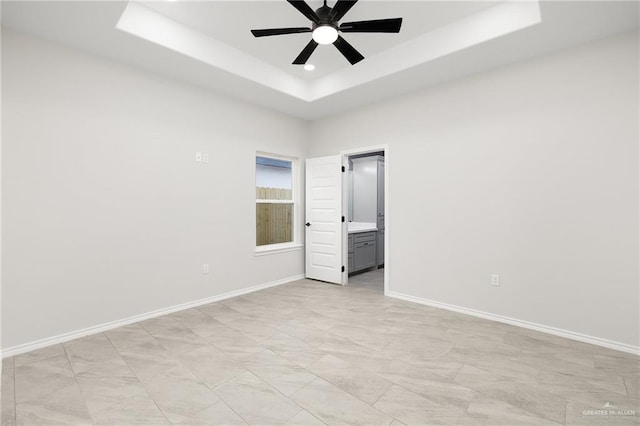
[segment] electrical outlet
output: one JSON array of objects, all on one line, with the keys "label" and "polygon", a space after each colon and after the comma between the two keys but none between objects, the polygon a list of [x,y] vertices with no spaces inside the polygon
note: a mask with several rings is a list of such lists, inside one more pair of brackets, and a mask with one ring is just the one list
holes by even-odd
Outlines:
[{"label": "electrical outlet", "polygon": [[491,282],[492,286],[500,286],[500,278],[499,274],[492,274],[491,277]]},{"label": "electrical outlet", "polygon": [[203,264],[203,268],[202,270],[203,274],[208,274],[209,272],[209,264]]},{"label": "electrical outlet", "polygon": [[195,161],[198,162],[202,162],[202,153],[198,152],[197,152],[195,156]]},{"label": "electrical outlet", "polygon": [[209,163],[209,155],[206,153],[205,152],[202,156],[202,162],[205,163]]}]

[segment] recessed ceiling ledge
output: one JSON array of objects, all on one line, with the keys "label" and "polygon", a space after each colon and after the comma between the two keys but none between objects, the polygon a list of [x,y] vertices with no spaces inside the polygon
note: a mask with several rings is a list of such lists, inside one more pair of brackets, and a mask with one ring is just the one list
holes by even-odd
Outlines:
[{"label": "recessed ceiling ledge", "polygon": [[137,3],[129,2],[115,28],[177,52],[209,65],[279,91],[283,93],[305,101],[309,100],[309,88],[306,82],[254,57],[217,40],[203,33],[175,21]]},{"label": "recessed ceiling ledge", "polygon": [[115,28],[162,46],[199,61],[309,103],[400,72],[525,28],[542,23],[539,1],[507,1],[426,33],[418,37],[395,46],[391,49],[372,55],[359,64],[333,73],[316,81],[306,81],[189,27],[175,21],[137,3],[129,2]]},{"label": "recessed ceiling ledge", "polygon": [[356,66],[333,73],[321,79],[311,83],[311,102],[375,80],[380,79],[462,50],[537,24],[542,22],[538,1],[508,1],[439,28],[396,46],[392,49],[371,56]]}]

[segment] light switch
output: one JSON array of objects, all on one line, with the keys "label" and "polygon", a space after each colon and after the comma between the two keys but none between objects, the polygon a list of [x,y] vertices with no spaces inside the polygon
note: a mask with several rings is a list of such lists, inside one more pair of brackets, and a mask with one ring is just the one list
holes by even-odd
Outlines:
[{"label": "light switch", "polygon": [[209,163],[209,155],[206,153],[205,153],[202,155],[202,159],[203,163]]},{"label": "light switch", "polygon": [[198,162],[202,162],[202,153],[198,152],[197,152],[195,156],[195,161]]},{"label": "light switch", "polygon": [[500,286],[500,278],[499,274],[492,274],[491,277],[491,284],[494,286]]}]

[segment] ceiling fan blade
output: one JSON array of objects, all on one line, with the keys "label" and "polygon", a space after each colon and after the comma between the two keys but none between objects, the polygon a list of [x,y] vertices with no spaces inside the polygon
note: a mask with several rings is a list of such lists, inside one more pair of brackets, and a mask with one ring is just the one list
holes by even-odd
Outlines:
[{"label": "ceiling fan blade", "polygon": [[311,40],[293,62],[293,64],[298,65],[304,65],[307,61],[318,45],[318,43],[313,40]]},{"label": "ceiling fan blade", "polygon": [[299,33],[303,33],[312,32],[311,28],[301,27],[296,27],[294,28],[289,28],[267,29],[257,29],[251,30],[252,34],[256,37],[261,37],[278,35],[282,35]]},{"label": "ceiling fan blade", "polygon": [[331,21],[339,21],[355,4],[358,0],[338,0],[332,9],[329,16]]},{"label": "ceiling fan blade", "polygon": [[369,33],[398,33],[400,30],[402,22],[402,18],[392,18],[390,19],[386,19],[350,22],[344,23],[340,25],[339,30],[346,33],[352,32]]},{"label": "ceiling fan blade", "polygon": [[343,38],[340,36],[338,36],[338,39],[333,43],[334,45],[353,66],[365,58],[351,45]]},{"label": "ceiling fan blade", "polygon": [[303,0],[287,0],[288,4],[289,3],[299,11],[306,17],[313,22],[318,23],[320,19],[313,9]]}]

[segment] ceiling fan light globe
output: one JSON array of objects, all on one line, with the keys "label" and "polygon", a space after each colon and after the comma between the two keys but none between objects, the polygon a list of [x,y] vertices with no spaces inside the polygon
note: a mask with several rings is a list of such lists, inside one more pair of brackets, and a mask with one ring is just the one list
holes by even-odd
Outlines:
[{"label": "ceiling fan light globe", "polygon": [[336,28],[330,25],[321,25],[314,29],[312,35],[313,40],[317,43],[321,45],[326,45],[334,43],[338,37],[338,32]]}]

